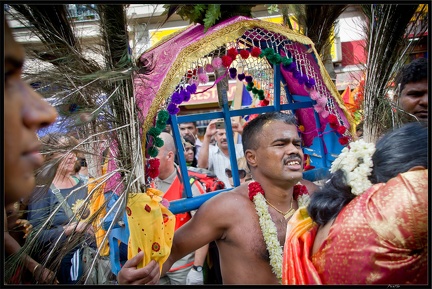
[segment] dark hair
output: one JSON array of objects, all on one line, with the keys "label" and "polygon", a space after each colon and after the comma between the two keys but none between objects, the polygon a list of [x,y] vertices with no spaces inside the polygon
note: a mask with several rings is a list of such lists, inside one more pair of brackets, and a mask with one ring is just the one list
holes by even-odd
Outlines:
[{"label": "dark hair", "polygon": [[184,138],[185,142],[186,142],[192,145],[192,149],[194,154],[194,157],[192,162],[190,166],[195,167],[197,167],[196,150],[195,143],[194,145],[194,140],[189,139],[191,138],[185,137]]},{"label": "dark hair", "polygon": [[81,165],[81,161],[77,159],[77,161],[75,163],[74,168],[74,172],[77,173],[80,171],[82,166]]},{"label": "dark hair", "polygon": [[[428,169],[428,133],[426,125],[418,122],[405,124],[405,125],[386,134],[377,141],[375,152],[372,157],[373,167],[371,175],[369,178],[372,184],[380,183],[384,183],[401,173],[406,172],[413,167],[418,166],[422,166]],[[337,216],[344,206],[356,197],[351,191],[351,187],[347,185],[346,178],[344,171],[339,170],[332,174],[331,179],[324,184],[323,188],[312,195],[310,203],[307,208],[309,214],[314,221],[319,225],[323,225]]]},{"label": "dark hair", "polygon": [[400,91],[402,91],[407,83],[414,82],[418,82],[427,79],[427,58],[418,58],[407,64],[401,68],[395,79],[395,84],[398,85],[400,84]]},{"label": "dark hair", "polygon": [[260,115],[248,122],[245,126],[243,130],[242,137],[242,142],[244,153],[248,149],[257,149],[258,145],[258,138],[260,138],[260,134],[264,125],[271,121],[281,121],[287,124],[293,125],[297,125],[296,119],[294,115],[282,112],[269,112]]},{"label": "dark hair", "polygon": [[428,132],[426,124],[415,122],[403,126],[384,135],[376,144],[376,150],[372,158],[374,166],[373,167],[372,174],[369,178],[372,183],[381,183],[386,182],[400,173],[408,171],[411,168],[415,166],[422,166],[428,169]]},{"label": "dark hair", "polygon": [[171,129],[172,131],[171,126],[170,124],[167,124],[163,130],[161,131],[166,132],[171,134]]},{"label": "dark hair", "polygon": [[197,122],[195,121],[188,121],[180,124],[183,124],[192,123],[195,128],[197,127]]}]

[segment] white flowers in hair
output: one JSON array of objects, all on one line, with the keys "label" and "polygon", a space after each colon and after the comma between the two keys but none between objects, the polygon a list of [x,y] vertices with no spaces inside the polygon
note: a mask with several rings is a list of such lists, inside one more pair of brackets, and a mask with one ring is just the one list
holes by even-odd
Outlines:
[{"label": "white flowers in hair", "polygon": [[338,157],[332,164],[330,171],[332,174],[339,169],[344,170],[346,175],[348,184],[352,189],[352,194],[359,195],[372,186],[372,184],[367,177],[371,175],[373,165],[372,156],[375,151],[375,145],[372,143],[368,143],[363,140],[358,140],[349,144],[350,148],[346,147],[341,152]]}]

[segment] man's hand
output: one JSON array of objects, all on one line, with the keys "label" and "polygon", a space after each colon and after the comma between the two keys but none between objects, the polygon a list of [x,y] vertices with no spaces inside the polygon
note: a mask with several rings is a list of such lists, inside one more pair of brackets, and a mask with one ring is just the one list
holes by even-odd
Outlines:
[{"label": "man's hand", "polygon": [[33,274],[37,284],[59,284],[59,281],[58,281],[54,272],[40,265],[38,265],[34,271]]},{"label": "man's hand", "polygon": [[63,227],[66,235],[68,236],[75,232],[83,233],[83,232],[87,233],[91,235],[94,235],[94,229],[92,225],[87,223],[88,222],[79,221],[81,222],[73,222],[68,225],[66,225]]},{"label": "man's hand", "polygon": [[[217,121],[218,123],[219,119],[215,119],[211,121],[210,122],[206,129],[205,136],[209,137],[210,138],[217,132],[216,123]],[[237,132],[241,135],[243,131],[243,127],[239,122],[235,121],[232,120],[231,123],[233,132]]]},{"label": "man's hand", "polygon": [[243,130],[243,127],[239,122],[233,121],[230,123],[232,124],[232,128],[233,132],[239,132],[237,133],[242,134]]},{"label": "man's hand", "polygon": [[206,137],[211,138],[217,132],[216,123],[219,119],[215,119],[210,121],[206,129],[205,136]]},{"label": "man's hand", "polygon": [[186,285],[202,285],[204,284],[203,271],[199,272],[193,269],[191,269],[188,274],[186,280]]},{"label": "man's hand", "polygon": [[24,219],[18,219],[16,222],[17,226],[21,228],[25,235],[23,237],[24,239],[27,238],[32,230],[33,227],[28,220]]},{"label": "man's hand", "polygon": [[140,284],[153,285],[158,283],[160,276],[160,270],[159,265],[156,261],[152,260],[144,268],[137,269],[138,264],[143,260],[144,254],[143,250],[136,255],[132,258],[127,261],[119,272],[117,278],[118,284]]}]

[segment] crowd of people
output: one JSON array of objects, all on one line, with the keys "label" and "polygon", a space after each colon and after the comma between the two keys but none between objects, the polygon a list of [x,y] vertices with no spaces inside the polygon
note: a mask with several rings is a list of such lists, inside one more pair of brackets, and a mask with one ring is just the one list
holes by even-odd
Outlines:
[{"label": "crowd of people", "polygon": [[[298,209],[288,224],[276,216],[289,214],[286,198],[273,200],[269,192],[265,199],[270,213],[270,220],[274,221],[280,245],[283,249],[283,265],[279,276],[269,253],[260,253],[259,248],[266,249],[265,239],[256,234],[261,231],[248,223],[243,223],[236,214],[234,206],[242,207],[241,216],[249,221],[255,218],[248,215],[248,207],[242,203],[250,189],[249,182],[267,183],[266,177],[273,172],[269,183],[281,185],[273,178],[284,170],[271,171],[272,158],[262,152],[249,159],[247,155],[251,140],[261,145],[255,134],[263,135],[262,126],[252,121],[243,127],[233,122],[233,132],[241,132],[243,143],[234,145],[238,164],[238,175],[242,185],[229,192],[218,195],[202,205],[196,216],[175,234],[172,251],[160,274],[164,274],[177,259],[203,244],[216,243],[221,274],[220,280],[225,284],[342,284],[424,284],[427,280],[427,268],[424,264],[427,253],[427,221],[423,221],[427,216],[427,130],[423,123],[427,121],[428,104],[427,77],[427,62],[422,58],[405,65],[396,78],[398,89],[395,98],[399,111],[415,117],[403,119],[403,124],[420,120],[420,124],[407,124],[383,136],[376,145],[376,152],[371,157],[375,165],[372,169],[371,182],[362,198],[348,192],[352,190],[342,169],[335,171],[323,187],[319,188],[312,182],[290,175],[295,182],[291,189],[300,184],[305,186],[311,200],[309,205],[300,206],[292,200],[289,208]],[[207,127],[198,156],[198,166],[212,170],[229,186],[233,187],[226,131],[216,127],[217,120],[212,120]],[[418,196],[415,204],[406,201],[406,211],[413,211],[414,205],[423,207],[416,216],[421,222],[408,229],[398,221],[405,210],[394,209],[391,215],[380,198],[388,199],[391,191],[407,186],[403,193]],[[160,277],[148,274],[148,268],[135,269],[142,256],[137,255],[125,264],[118,277],[119,283],[130,284],[151,284]],[[363,223],[358,221],[358,214],[364,213],[371,194],[385,207],[373,207],[380,214],[364,217]],[[370,242],[395,242],[389,237],[398,238],[399,243],[391,243],[393,253],[386,247],[369,252]],[[240,249],[244,241],[255,248],[254,253],[263,258],[266,265],[260,265],[259,257],[250,256]],[[290,128],[278,128],[270,120],[268,126],[275,135],[274,139],[283,139],[282,134],[288,132]],[[399,254],[394,263],[379,266],[370,260],[389,258],[389,254]],[[415,152],[416,162],[411,162],[406,158],[412,155],[407,148],[417,141],[421,144]],[[381,236],[380,225],[400,231],[395,235]],[[352,237],[362,233],[368,236],[360,238],[363,251],[356,251],[357,243],[352,242]],[[258,121],[266,122],[266,118],[278,117],[268,113],[258,117]],[[221,214],[228,216],[226,221],[209,221]],[[388,223],[380,222],[385,213],[392,217]],[[349,261],[359,262],[349,270],[344,269]],[[254,267],[262,273],[258,276],[247,273]],[[236,227],[242,227],[242,239],[236,237]],[[366,232],[364,227],[371,222],[375,222],[375,227]],[[300,247],[306,235],[309,239],[308,247]],[[390,149],[403,140],[405,144],[397,149]],[[407,239],[415,238],[417,244],[407,244]],[[401,274],[406,269],[413,274],[409,276]],[[324,222],[317,217],[322,215],[328,219]],[[295,121],[291,120],[284,123],[295,125]],[[394,195],[394,205],[400,196]],[[266,133],[263,139],[272,140]],[[279,196],[288,195],[286,189]],[[357,270],[362,270],[362,274],[353,274]],[[299,256],[306,256],[301,260],[295,260]],[[246,232],[252,232],[250,240]],[[346,215],[343,222],[338,219]],[[344,213],[337,217],[342,208]],[[297,165],[294,156],[292,164]],[[220,168],[225,168],[225,176]],[[247,176],[249,184],[244,184]],[[345,250],[340,250],[340,246],[345,246]],[[405,265],[395,265],[403,261]],[[360,171],[356,171],[356,175],[361,175]],[[300,250],[312,250],[307,253]],[[365,164],[358,164],[362,169]],[[330,208],[336,211],[329,213]],[[264,177],[259,175],[265,171]]]},{"label": "crowd of people", "polygon": [[[216,244],[216,266],[219,282],[229,284],[427,284],[429,270],[427,262],[428,250],[428,95],[427,62],[421,58],[405,66],[396,77],[397,92],[395,99],[398,109],[411,118],[404,118],[405,124],[386,133],[374,145],[360,140],[351,142],[332,164],[330,177],[322,187],[303,179],[304,156],[295,116],[289,113],[271,112],[260,114],[245,125],[232,121],[232,131],[241,135],[241,143],[234,144],[238,170],[234,172],[231,167],[226,129],[216,127],[217,120],[210,121],[201,140],[195,123],[181,123],[179,127],[183,141],[183,150],[187,166],[208,169],[231,190],[217,194],[202,204],[198,210],[177,214],[171,253],[161,269],[155,261],[137,269],[144,256],[143,250],[125,262],[117,277],[118,284],[160,284],[201,285],[206,283],[204,269],[211,244]],[[84,205],[89,189],[88,178],[83,175],[80,166],[85,160],[78,148],[78,141],[69,134],[49,134],[39,139],[37,131],[55,122],[57,114],[54,108],[41,98],[21,77],[25,52],[14,39],[5,20],[4,154],[5,248],[9,273],[5,283],[77,284],[82,274],[77,263],[80,245],[85,242],[96,248],[94,226],[89,222],[90,208]],[[163,192],[164,199],[172,201],[185,197],[183,178],[176,159],[178,153],[172,134],[162,131],[163,145],[158,152],[159,174],[150,185]],[[206,190],[199,181],[191,184],[193,197],[205,194]],[[30,250],[23,250],[32,231],[38,232]],[[235,188],[232,174],[237,174],[241,184]]]}]

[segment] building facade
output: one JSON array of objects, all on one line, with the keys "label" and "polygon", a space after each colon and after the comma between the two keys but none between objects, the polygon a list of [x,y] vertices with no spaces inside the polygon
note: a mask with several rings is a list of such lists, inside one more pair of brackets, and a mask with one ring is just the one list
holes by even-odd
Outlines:
[{"label": "building facade", "polygon": [[[334,40],[331,51],[336,77],[334,81],[338,90],[342,92],[348,88],[354,89],[362,78],[367,56],[365,48],[365,40],[364,27],[366,21],[358,5],[349,5],[339,18],[333,30]],[[181,19],[179,15],[174,15],[164,24],[165,18],[163,4],[129,4],[126,10],[128,22],[129,44],[132,55],[135,59],[163,38],[188,26],[189,22]],[[70,16],[75,22],[76,32],[87,46],[97,45],[97,39],[101,37],[97,24],[99,19],[94,4],[68,4],[67,8]],[[209,111],[218,109],[218,104],[216,86],[198,97],[192,99],[185,105],[181,106],[180,115],[184,114]],[[28,29],[20,23],[12,19],[8,13],[14,13],[9,6],[5,5],[6,16],[14,32],[16,39],[26,47],[37,47],[40,41],[36,36],[32,35]],[[278,12],[269,12],[267,5],[256,5],[252,10],[253,16],[256,18],[277,23],[282,23],[282,15]],[[427,57],[427,49],[426,36],[421,39],[412,40],[418,42],[411,58],[422,57]],[[26,69],[31,70],[45,64],[30,59],[26,64]],[[89,56],[98,61],[103,61],[102,55],[94,54],[89,49]],[[298,28],[292,18],[294,31]],[[235,83],[230,83],[230,88],[235,89]],[[200,127],[204,128],[207,123],[200,123]],[[212,85],[211,78],[208,87]]]}]

